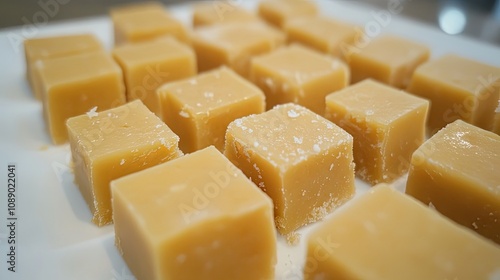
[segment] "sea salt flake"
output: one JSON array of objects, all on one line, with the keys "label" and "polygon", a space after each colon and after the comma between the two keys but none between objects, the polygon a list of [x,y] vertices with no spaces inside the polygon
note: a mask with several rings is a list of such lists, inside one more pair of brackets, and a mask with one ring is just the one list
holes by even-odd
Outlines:
[{"label": "sea salt flake", "polygon": [[296,118],[300,116],[301,115],[294,110],[292,109],[287,112],[289,113],[287,113],[290,118]]},{"label": "sea salt flake", "polygon": [[96,111],[98,107],[96,106],[94,107],[89,111],[86,113],[89,118],[90,119],[94,117],[97,117],[98,115],[98,113]]}]

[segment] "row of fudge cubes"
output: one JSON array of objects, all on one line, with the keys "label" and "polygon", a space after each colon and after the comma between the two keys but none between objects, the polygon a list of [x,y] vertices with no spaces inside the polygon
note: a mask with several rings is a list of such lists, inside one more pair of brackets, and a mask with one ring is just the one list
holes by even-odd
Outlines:
[{"label": "row of fudge cubes", "polygon": [[100,111],[115,107],[124,104],[126,100],[141,99],[151,111],[159,114],[159,104],[157,100],[156,89],[165,82],[192,76],[196,74],[196,57],[192,49],[172,38],[161,38],[157,40],[116,47],[111,55],[105,53],[97,39],[91,35],[68,35],[26,40],[25,45],[28,79],[35,95],[42,100],[44,115],[49,133],[54,143],[58,145],[67,141],[67,133],[65,127],[65,121],[70,117],[80,115],[96,107]]},{"label": "row of fudge cubes", "polygon": [[[276,260],[276,237],[274,233],[271,201],[238,169],[213,146],[112,182],[116,245],[134,275],[139,279],[273,279]],[[499,248],[492,242],[452,222],[434,210],[386,185],[377,185],[366,194],[352,201],[319,225],[308,237],[306,258],[303,269],[304,279],[334,279],[341,278],[400,279],[401,275],[414,279],[444,279],[449,278],[494,279],[498,272]]]}]

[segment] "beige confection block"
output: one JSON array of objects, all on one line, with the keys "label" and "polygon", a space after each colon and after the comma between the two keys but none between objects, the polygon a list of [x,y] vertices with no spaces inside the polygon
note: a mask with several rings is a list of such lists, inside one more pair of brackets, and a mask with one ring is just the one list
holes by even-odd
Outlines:
[{"label": "beige confection block", "polygon": [[296,42],[310,47],[327,54],[340,58],[345,59],[344,54],[345,50],[349,48],[349,46],[354,45],[355,41],[360,35],[355,26],[347,23],[337,21],[327,17],[321,16],[316,16],[312,17],[304,17],[288,21],[284,28],[289,42]]},{"label": "beige confection block", "polygon": [[115,45],[120,45],[126,43],[133,43],[151,40],[160,37],[171,36],[182,42],[189,43],[189,34],[182,22],[168,14],[161,3],[153,2],[147,2],[138,4],[129,4],[113,8],[110,13],[113,24]]},{"label": "beige confection block", "polygon": [[353,200],[335,213],[325,222],[313,231],[308,240],[304,276],[304,280],[323,279],[357,279],[390,280],[406,279],[410,280],[433,279],[497,279],[500,272],[500,249],[495,244],[460,226],[414,199],[401,193],[387,185],[377,185],[366,194]]},{"label": "beige confection block", "polygon": [[309,0],[264,0],[259,3],[258,10],[259,15],[268,22],[278,27],[283,27],[288,20],[298,18],[298,17],[315,15],[319,12],[314,2]]},{"label": "beige confection block", "polygon": [[350,73],[348,66],[338,59],[327,56],[297,44],[292,46],[281,48],[270,53],[254,57],[251,62],[250,71],[250,80],[262,89],[266,95],[266,99],[267,109],[272,109],[275,105],[292,102],[304,106],[318,114],[323,115],[325,107],[325,98],[328,94],[341,89],[349,85]]},{"label": "beige confection block", "polygon": [[40,81],[40,77],[36,76],[35,64],[41,64],[43,60],[60,57],[75,55],[102,50],[103,50],[102,45],[94,35],[88,34],[80,34],[76,35],[68,35],[51,37],[47,37],[28,39],[24,40],[24,46],[26,61],[26,75],[32,90],[36,98],[40,100],[42,97]]},{"label": "beige confection block", "polygon": [[230,124],[227,130],[226,138],[225,155],[255,183],[273,199],[275,220],[278,231],[282,234],[289,234],[303,226],[322,219],[326,215],[352,197],[355,193],[354,180],[354,167],[352,151],[352,137],[339,127],[320,116],[301,106],[293,104],[284,104],[264,113],[239,119]]},{"label": "beige confection block", "polygon": [[359,48],[354,46],[346,51],[345,57],[348,62],[351,69],[352,78],[351,82],[356,83],[370,77],[385,84],[398,88],[405,89],[408,85],[416,68],[429,59],[430,53],[429,48],[421,44],[397,37],[387,35],[375,39],[364,46]]},{"label": "beige confection block", "polygon": [[116,246],[134,275],[140,280],[168,279],[185,280],[199,279],[216,280],[274,279],[274,269],[276,262],[276,236],[273,220],[272,201],[249,180],[214,147],[210,147],[169,162],[116,180],[111,183],[113,202]]},{"label": "beige confection block", "polygon": [[103,226],[112,222],[112,215],[110,189],[110,181],[181,156],[182,152],[178,148],[179,138],[156,116],[145,107],[139,100],[99,113],[91,111],[86,114],[68,119],[67,123],[74,166],[75,181],[92,213],[92,222],[99,226]]},{"label": "beige confection block", "polygon": [[68,118],[80,115],[95,107],[100,111],[115,107],[125,103],[125,88],[123,84],[123,76],[120,68],[109,55],[103,52],[93,52],[84,54],[62,57],[41,61],[35,66],[36,75],[40,78],[40,90],[42,94],[43,112],[47,128],[53,143],[58,144],[66,143],[68,137],[65,123]]},{"label": "beige confection block", "polygon": [[500,136],[476,127],[458,119],[441,130],[424,143],[413,155],[406,188],[406,193],[415,197],[455,221],[500,244]]},{"label": "beige confection block", "polygon": [[125,83],[127,91],[127,98],[129,101],[137,99],[141,99],[146,106],[153,112],[159,115],[160,106],[156,90],[164,83],[193,76],[197,74],[196,57],[192,49],[172,38],[162,38],[155,40],[120,46],[115,48],[113,52],[113,56],[123,70]]},{"label": "beige confection block", "polygon": [[239,7],[237,3],[233,3],[230,1],[213,1],[206,3],[198,3],[194,5],[193,10],[193,23],[194,27],[198,27],[208,25],[219,24],[224,23],[251,22],[260,20],[257,15],[243,8]]},{"label": "beige confection block", "polygon": [[249,66],[251,57],[274,50],[285,43],[285,36],[282,32],[263,23],[259,22],[249,22],[245,23],[239,23],[223,24],[201,27],[195,30],[193,37],[193,46],[197,55],[198,71],[207,71],[224,65],[228,66],[244,77],[248,77]]},{"label": "beige confection block", "polygon": [[475,125],[484,129],[490,130],[495,109],[497,107],[500,93],[500,68],[492,66],[454,55],[446,55],[422,65],[415,72],[408,89],[410,93],[417,95],[430,100],[431,104],[430,116],[428,125],[432,135],[447,124],[459,119]]},{"label": "beige confection block", "polygon": [[234,120],[252,114],[262,113],[265,109],[265,96],[258,88],[238,75],[229,68],[221,67],[221,68],[200,74],[194,78],[167,84],[158,89],[158,95],[161,101],[162,118],[180,137],[180,147],[184,152],[189,153],[213,145],[223,152],[226,127]]},{"label": "beige confection block", "polygon": [[354,139],[354,158],[356,165],[356,172],[359,177],[372,184],[392,182],[407,172],[412,154],[425,140],[425,126],[429,104],[427,100],[414,96],[372,80],[366,80],[357,84],[327,96],[326,101],[326,118],[332,121],[350,133]]}]

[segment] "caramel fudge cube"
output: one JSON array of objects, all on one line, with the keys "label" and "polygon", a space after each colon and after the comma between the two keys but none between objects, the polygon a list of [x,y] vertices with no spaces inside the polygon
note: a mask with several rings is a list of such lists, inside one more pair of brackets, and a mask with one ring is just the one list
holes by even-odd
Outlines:
[{"label": "caramel fudge cube", "polygon": [[75,181],[91,211],[93,217],[92,222],[99,226],[103,226],[112,222],[112,215],[110,191],[110,181],[181,156],[182,152],[178,148],[179,138],[156,116],[149,111],[139,100],[105,111],[99,112],[91,111],[86,114],[71,118],[67,122],[73,161],[74,165]]},{"label": "caramel fudge cube", "polygon": [[285,35],[280,31],[259,22],[250,22],[246,23],[237,23],[207,26],[199,28],[194,32],[193,39],[193,46],[197,55],[198,71],[205,71],[213,69],[223,65],[227,65],[241,75],[245,77],[248,75],[250,58],[253,56],[271,51],[285,43]]},{"label": "caramel fudge cube", "polygon": [[180,136],[180,147],[184,152],[189,153],[213,145],[221,151],[223,150],[226,129],[230,122],[241,117],[253,114],[262,113],[265,108],[265,98],[263,93],[255,86],[242,78],[228,68],[224,67],[198,75],[192,79],[166,84],[157,91],[161,102],[163,120]]},{"label": "caramel fudge cube", "polygon": [[113,56],[122,68],[127,91],[127,100],[141,99],[146,106],[154,113],[159,114],[159,101],[156,92],[158,87],[167,82],[181,79],[193,76],[197,74],[195,55],[191,48],[171,38],[164,38],[151,41],[125,45],[117,47],[113,52]]},{"label": "caramel fudge cube", "polygon": [[495,111],[495,113],[493,121],[493,127],[492,131],[497,134],[500,135],[500,98],[499,100],[499,104]]},{"label": "caramel fudge cube", "polygon": [[354,139],[354,158],[356,165],[356,172],[359,177],[372,184],[384,182],[390,182],[403,175],[408,170],[411,154],[425,141],[425,124],[429,105],[428,101],[382,84],[372,80],[367,80],[330,95],[326,99],[326,117],[350,133]]},{"label": "caramel fudge cube", "polygon": [[189,36],[187,30],[181,22],[168,14],[160,3],[152,2],[137,4],[130,4],[112,9],[110,13],[113,24],[115,45],[127,43],[134,43],[153,39],[166,36],[171,36],[183,42],[189,43]]},{"label": "caramel fudge cube", "polygon": [[309,16],[318,14],[317,8],[313,1],[307,0],[264,0],[259,3],[258,10],[259,15],[263,18],[268,22],[276,26],[281,27],[289,20],[304,16]]},{"label": "caramel fudge cube", "polygon": [[266,99],[267,109],[272,109],[275,105],[292,102],[304,106],[318,114],[323,115],[325,107],[325,97],[332,92],[348,86],[350,73],[348,67],[342,62],[334,58],[329,57],[298,45],[292,45],[252,59],[250,70],[250,79],[263,90],[266,95]]},{"label": "caramel fudge cube", "polygon": [[455,221],[500,244],[500,176],[499,172],[500,162],[500,136],[476,127],[458,119],[441,130],[428,140],[413,154],[406,189],[406,193],[433,207],[438,211]]},{"label": "caramel fudge cube", "polygon": [[408,86],[413,73],[417,67],[428,60],[430,52],[427,47],[417,43],[400,38],[391,36],[384,36],[374,40],[362,48],[350,47],[345,51],[347,60],[351,69],[352,78],[351,82],[356,83],[367,78],[371,78],[394,87],[404,89]]},{"label": "caramel fudge cube", "polygon": [[42,95],[44,116],[47,128],[54,144],[64,144],[68,138],[65,122],[70,117],[81,115],[95,107],[100,111],[115,107],[125,103],[125,89],[123,83],[122,71],[109,55],[102,52],[90,53],[50,59],[38,62],[35,71],[40,80],[40,87]]},{"label": "caramel fudge cube", "polygon": [[249,11],[239,7],[235,4],[229,1],[213,1],[208,3],[197,3],[193,8],[193,23],[194,27],[198,27],[208,25],[218,24],[225,23],[248,22],[258,21],[259,20],[258,16]]},{"label": "caramel fudge cube", "polygon": [[210,147],[169,162],[116,180],[111,183],[115,226],[116,245],[122,256],[137,279],[178,279],[183,280],[200,279],[227,280],[240,279],[274,279],[274,268],[276,261],[276,236],[274,228],[271,200],[263,193],[214,147]]},{"label": "caramel fudge cube", "polygon": [[456,224],[412,198],[401,193],[386,185],[373,187],[370,192],[352,201],[341,210],[333,214],[331,218],[315,229],[309,237],[307,247],[307,256],[304,271],[304,279],[353,279],[398,280],[403,278],[411,280],[430,279],[497,279],[500,267],[500,249],[493,243]]},{"label": "caramel fudge cube", "polygon": [[321,52],[340,58],[345,59],[344,55],[344,51],[348,46],[353,45],[359,35],[354,25],[352,25],[334,20],[327,17],[316,16],[314,17],[304,17],[288,21],[284,28],[289,42],[296,42],[315,49]]},{"label": "caramel fudge cube", "polygon": [[35,66],[34,65],[42,63],[43,60],[52,58],[68,56],[103,50],[102,46],[96,37],[90,34],[79,34],[77,35],[71,35],[26,39],[24,42],[24,46],[26,61],[26,72],[27,78],[34,94],[37,99],[41,100],[42,91],[40,83],[40,77],[36,76]]},{"label": "caramel fudge cube", "polygon": [[227,130],[226,138],[225,155],[255,183],[273,199],[275,220],[278,231],[282,234],[290,234],[300,227],[321,219],[335,208],[349,199],[355,193],[354,182],[354,168],[352,150],[352,137],[339,127],[320,116],[301,106],[293,104],[284,104],[264,113],[239,119],[231,123]]},{"label": "caramel fudge cube", "polygon": [[430,116],[428,124],[430,130],[433,134],[446,125],[458,119],[462,120],[488,130],[491,129],[491,121],[498,103],[500,91],[500,68],[484,64],[465,58],[454,55],[446,55],[424,64],[417,69],[408,88],[410,93],[423,97],[431,101],[431,107]]}]

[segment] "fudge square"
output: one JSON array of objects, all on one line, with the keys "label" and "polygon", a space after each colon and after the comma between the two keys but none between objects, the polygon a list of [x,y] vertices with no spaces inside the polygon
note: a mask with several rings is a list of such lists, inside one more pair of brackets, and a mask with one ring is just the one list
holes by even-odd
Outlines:
[{"label": "fudge square", "polygon": [[198,3],[194,5],[193,10],[193,26],[198,27],[206,25],[210,25],[224,23],[247,22],[257,21],[261,19],[255,14],[243,8],[237,6],[237,3],[233,3],[229,1],[217,1],[219,2]]},{"label": "fudge square", "polygon": [[500,90],[500,68],[492,66],[454,55],[450,54],[424,64],[416,70],[407,91],[413,94],[429,99],[431,102],[431,110],[428,125],[432,135],[447,124],[459,119],[488,130],[491,129],[495,109],[498,105]]},{"label": "fudge square", "polygon": [[438,211],[455,221],[500,244],[500,136],[464,122],[460,120],[456,120],[438,132],[428,140],[413,154],[406,187],[406,193],[433,207]]},{"label": "fudge square", "polygon": [[120,46],[114,49],[113,54],[114,58],[122,68],[127,91],[127,98],[129,101],[137,99],[141,99],[146,106],[154,113],[159,114],[159,101],[156,93],[156,89],[163,84],[167,82],[189,77],[196,75],[197,71],[196,66],[196,57],[191,48],[183,44],[172,38],[162,38],[155,40]]},{"label": "fudge square", "polygon": [[346,51],[346,59],[349,63],[351,70],[352,78],[351,82],[356,83],[367,78],[371,78],[391,86],[398,88],[405,89],[408,85],[416,68],[421,64],[427,61],[430,55],[429,49],[425,46],[402,38],[387,35],[379,38],[375,39],[364,47],[358,49],[356,48]]},{"label": "fudge square", "polygon": [[242,23],[221,24],[203,27],[196,29],[193,36],[193,46],[197,55],[198,71],[205,71],[213,69],[223,65],[227,65],[241,75],[247,78],[250,60],[253,56],[271,51],[285,43],[285,37],[284,33],[261,22],[246,22]]},{"label": "fudge square", "polygon": [[352,138],[348,133],[324,118],[301,106],[293,104],[279,105],[267,112],[242,118],[231,123],[227,130],[226,138],[225,155],[255,183],[273,199],[275,220],[278,231],[283,235],[291,234],[300,227],[321,219],[335,208],[351,198],[355,194],[354,179],[354,167],[352,151]]},{"label": "fudge square", "polygon": [[304,272],[304,280],[323,279],[358,279],[391,280],[408,279],[412,280],[431,279],[498,279],[500,250],[494,243],[460,226],[414,199],[401,193],[389,186],[380,184],[362,196],[353,200],[312,232],[307,243],[307,254]]},{"label": "fudge square", "polygon": [[114,213],[116,246],[133,273],[138,279],[209,279],[218,280],[249,279],[274,279],[274,268],[276,261],[276,236],[273,219],[272,201],[263,193],[216,149],[212,146],[177,159],[119,179],[111,183]]},{"label": "fudge square", "polygon": [[35,75],[36,72],[33,65],[41,63],[37,61],[58,57],[62,57],[103,50],[103,48],[101,44],[95,36],[91,34],[78,34],[74,35],[68,35],[27,39],[24,42],[24,46],[26,61],[26,75],[32,90],[36,98],[40,100],[41,98],[40,78]]},{"label": "fudge square", "polygon": [[161,103],[162,118],[166,124],[170,126],[175,133],[180,136],[180,147],[184,152],[189,153],[213,145],[221,151],[223,151],[227,126],[234,120],[247,115],[262,113],[265,109],[265,96],[257,87],[244,79],[226,66],[221,68],[200,74],[192,79],[175,82],[167,84],[158,89],[158,93]]},{"label": "fudge square", "polygon": [[349,85],[350,73],[348,67],[342,62],[336,59],[316,52],[300,45],[292,45],[292,46],[281,48],[270,53],[258,56],[252,59],[250,70],[250,80],[261,88],[266,95],[266,101],[267,109],[272,109],[275,105],[292,102],[303,106],[313,111],[318,114],[323,115],[325,107],[325,98],[328,94],[341,89]]},{"label": "fudge square", "polygon": [[58,58],[41,61],[36,65],[36,74],[40,79],[40,85],[42,96],[44,118],[53,143],[62,144],[66,142],[68,138],[65,122],[68,118],[83,114],[95,107],[101,111],[121,105],[125,103],[125,88],[123,84],[123,76],[120,68],[109,55],[103,52],[95,52]]},{"label": "fudge square", "polygon": [[138,4],[128,4],[113,8],[110,13],[113,24],[115,45],[145,41],[165,36],[171,36],[183,42],[189,43],[189,37],[188,32],[182,23],[167,13],[161,3],[157,2],[147,2]]},{"label": "fudge square", "polygon": [[319,16],[311,16],[290,20],[284,27],[289,42],[296,42],[310,47],[327,54],[340,58],[345,59],[344,55],[344,51],[349,45],[353,45],[356,39],[359,35],[354,25],[337,21],[327,17]]},{"label": "fudge square", "polygon": [[354,158],[356,165],[356,172],[359,177],[372,184],[393,181],[408,171],[411,155],[425,140],[425,124],[429,105],[428,101],[382,84],[372,80],[366,80],[326,97],[326,118],[332,121],[350,133],[354,139]]},{"label": "fudge square", "polygon": [[316,6],[313,1],[307,0],[264,0],[259,3],[258,10],[259,15],[269,23],[279,27],[283,27],[288,20],[304,16],[312,16],[317,14],[318,10]]},{"label": "fudge square", "polygon": [[86,114],[68,119],[67,123],[74,166],[75,181],[79,188],[81,193],[89,207],[93,216],[92,222],[99,226],[103,226],[112,222],[112,215],[110,191],[110,182],[115,179],[147,168],[180,156],[182,152],[178,149],[179,138],[156,116],[145,107],[141,101],[137,100],[121,106],[99,113],[91,111]]}]

